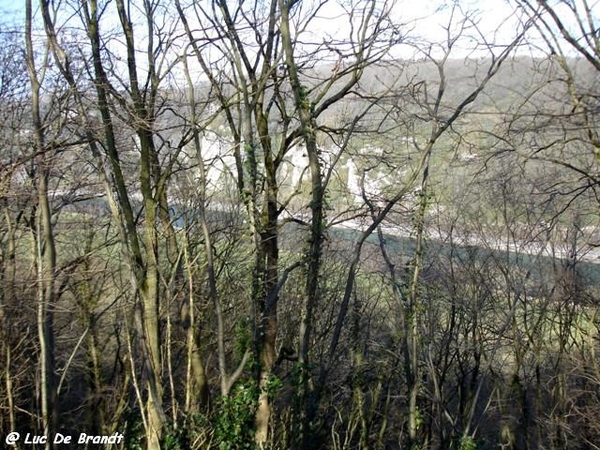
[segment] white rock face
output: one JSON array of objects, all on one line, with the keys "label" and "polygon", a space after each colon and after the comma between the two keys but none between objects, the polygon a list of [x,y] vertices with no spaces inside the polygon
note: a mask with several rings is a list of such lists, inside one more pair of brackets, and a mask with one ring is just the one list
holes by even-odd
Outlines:
[{"label": "white rock face", "polygon": [[286,161],[291,168],[291,182],[292,186],[297,186],[301,179],[304,171],[308,163],[308,159],[306,155],[306,150],[302,147],[294,147],[289,152]]},{"label": "white rock face", "polygon": [[216,135],[204,135],[201,140],[202,154],[202,158],[207,169],[206,177],[207,179],[207,188],[210,190],[219,190],[220,185],[219,180],[222,176],[224,172],[228,172],[235,173],[235,159],[233,153],[233,145],[226,140]]},{"label": "white rock face", "polygon": [[[226,138],[215,133],[204,135],[201,140],[202,158],[206,168],[207,186],[208,192],[217,192],[221,189],[224,175],[235,177],[237,173],[233,151],[233,144]],[[309,178],[308,159],[305,147],[301,146],[295,146],[287,152],[284,160],[279,169],[279,175],[284,185],[292,189],[296,189]],[[363,174],[352,158],[348,158],[345,163],[338,166],[341,170],[347,170],[347,182],[345,188],[353,204],[359,205],[363,203],[361,180]],[[382,190],[391,182],[389,175],[377,171],[364,174],[364,189],[367,196],[374,199],[380,198]],[[321,157],[324,172],[334,159],[334,150],[323,149]],[[382,149],[367,147],[358,152],[364,155],[382,154]],[[196,161],[199,156],[191,153],[186,156],[192,161]]]},{"label": "white rock face", "polygon": [[346,167],[348,168],[348,178],[347,185],[349,193],[353,196],[355,205],[357,203],[361,203],[361,193],[358,175],[356,166],[352,160],[348,159],[346,163]]}]

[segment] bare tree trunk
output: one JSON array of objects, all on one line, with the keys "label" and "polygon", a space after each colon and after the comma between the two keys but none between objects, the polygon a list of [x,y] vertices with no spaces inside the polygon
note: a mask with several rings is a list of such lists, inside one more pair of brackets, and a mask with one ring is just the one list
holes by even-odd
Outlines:
[{"label": "bare tree trunk", "polygon": [[[52,163],[51,156],[45,146],[44,134],[40,111],[40,79],[44,77],[37,72],[32,39],[32,7],[31,0],[26,1],[26,40],[27,62],[31,88],[32,114],[33,130],[36,157],[35,178],[37,190],[37,210],[36,227],[34,234],[36,249],[37,279],[37,323],[40,357],[40,382],[41,420],[44,434],[50,436],[55,432],[57,423],[57,409],[56,386],[54,378],[54,348],[53,327],[54,281],[56,266],[56,258],[55,245],[52,222],[52,214],[49,203],[48,190],[49,171]],[[51,441],[44,446],[48,449],[52,447]]]},{"label": "bare tree trunk", "polygon": [[190,259],[187,238],[182,242],[184,254],[184,268],[187,273],[188,289],[188,301],[183,310],[182,316],[186,333],[186,344],[187,358],[185,400],[184,411],[188,414],[193,414],[205,410],[209,407],[210,401],[208,380],[200,352],[197,335],[199,326],[196,317],[196,308],[193,283],[194,273]]},{"label": "bare tree trunk", "polygon": [[281,20],[281,31],[286,64],[288,71],[296,109],[300,119],[302,134],[308,157],[311,183],[311,222],[309,244],[307,252],[307,270],[305,290],[305,299],[300,320],[299,341],[299,361],[304,372],[302,379],[304,384],[300,388],[300,401],[304,411],[299,419],[301,426],[302,448],[306,448],[311,438],[310,428],[315,417],[317,406],[314,401],[312,379],[308,370],[310,345],[314,311],[318,303],[319,291],[318,286],[321,268],[322,247],[324,239],[324,198],[325,190],[316,138],[317,125],[314,115],[314,107],[308,97],[307,89],[301,85],[298,70],[295,59],[290,26],[290,11],[291,3],[287,0],[280,0]]},{"label": "bare tree trunk", "polygon": [[16,430],[16,426],[14,402],[11,343],[9,341],[10,330],[11,330],[6,309],[7,300],[12,300],[14,294],[13,289],[16,271],[15,268],[15,229],[8,209],[5,205],[4,218],[7,227],[6,234],[6,240],[1,243],[6,247],[2,249],[2,261],[1,278],[2,286],[0,292],[0,333],[2,344],[0,355],[4,354],[5,366],[5,384],[9,418],[8,423],[11,430]]}]

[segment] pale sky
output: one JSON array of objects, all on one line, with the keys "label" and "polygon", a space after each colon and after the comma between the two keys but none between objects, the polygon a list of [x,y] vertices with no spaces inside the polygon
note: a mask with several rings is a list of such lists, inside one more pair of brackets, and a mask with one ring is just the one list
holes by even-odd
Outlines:
[{"label": "pale sky", "polygon": [[[430,41],[442,39],[444,33],[443,26],[447,24],[450,14],[451,8],[443,5],[452,5],[453,1],[427,0],[398,0],[394,8],[394,16],[398,22],[411,23],[414,19],[419,19],[413,31],[414,36],[420,36]],[[474,17],[482,31],[488,36],[492,36],[498,28],[502,27],[500,35],[509,37],[516,30],[516,22],[502,25],[502,21],[511,16],[512,8],[506,0],[462,0],[458,2],[463,11],[469,11],[475,13]],[[8,16],[18,21],[23,20],[24,12],[24,0],[0,0],[0,10],[5,20]],[[323,20],[315,24],[315,28],[319,28],[330,33],[335,33],[343,30],[348,24],[343,20]],[[335,17],[340,10],[339,6],[333,6],[337,3],[347,3],[348,0],[332,1],[323,11],[323,15]],[[33,0],[34,9],[38,1]]]},{"label": "pale sky", "polygon": [[[467,26],[462,31],[463,38],[456,42],[451,57],[456,58],[490,56],[483,44],[483,40],[501,45],[508,44],[516,35],[520,28],[520,22],[508,0],[398,0],[392,11],[395,22],[405,24],[404,30],[409,29],[408,39],[413,43],[420,43],[427,47],[429,43],[439,43],[447,40],[448,25],[451,21],[450,38],[458,33],[461,26]],[[350,27],[347,19],[339,18],[343,10],[339,5],[357,3],[352,0],[331,0],[329,4],[320,11],[321,18],[316,20],[306,32],[305,38],[317,43],[323,41],[323,36],[343,37],[348,34]],[[0,0],[0,10],[3,19],[16,24],[22,23],[24,16],[24,0]],[[419,58],[419,53],[415,51],[415,46],[405,46],[395,48],[393,56],[403,58]],[[434,45],[429,51],[435,55],[441,55],[441,47]],[[143,30],[137,33],[140,50],[144,51],[142,42]],[[467,14],[472,19],[466,24],[462,19]],[[529,49],[522,49],[523,54],[532,51]],[[37,0],[32,1],[37,6]],[[453,9],[456,4],[460,5]]]}]

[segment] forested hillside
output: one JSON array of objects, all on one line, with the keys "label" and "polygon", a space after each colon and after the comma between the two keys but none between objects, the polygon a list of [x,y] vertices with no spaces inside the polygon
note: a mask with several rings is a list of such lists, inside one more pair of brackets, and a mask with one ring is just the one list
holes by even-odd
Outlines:
[{"label": "forested hillside", "polygon": [[113,0],[25,1],[24,8],[0,15],[0,437],[6,448],[239,449],[600,449],[600,21],[596,2],[513,0],[491,17],[481,2],[439,2],[431,15],[419,17],[413,2],[266,0]]}]

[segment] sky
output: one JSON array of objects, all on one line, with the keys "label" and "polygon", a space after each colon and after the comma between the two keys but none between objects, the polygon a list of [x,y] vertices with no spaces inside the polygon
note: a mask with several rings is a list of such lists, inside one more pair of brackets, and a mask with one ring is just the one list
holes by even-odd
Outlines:
[{"label": "sky", "polygon": [[[441,0],[397,0],[394,10],[394,16],[401,22],[410,22],[419,18],[419,34],[430,36],[440,34],[441,27],[448,18],[450,8],[443,6],[454,2]],[[499,17],[508,17],[512,11],[506,0],[462,0],[458,2],[464,10],[478,11],[478,20],[484,30],[488,31],[494,28]],[[0,12],[4,20],[8,18],[23,19],[25,0],[0,0]],[[324,15],[329,15],[335,19],[328,22],[322,27],[331,30],[344,25],[343,21],[335,21],[339,8],[326,6]],[[330,4],[341,3],[350,3],[346,0],[331,1]],[[34,9],[38,1],[37,0],[33,0]]]},{"label": "sky", "polygon": [[[451,57],[456,58],[489,56],[489,48],[482,45],[484,40],[500,45],[495,51],[513,40],[521,28],[519,18],[514,12],[514,1],[502,0],[398,0],[391,11],[396,23],[406,24],[401,30],[409,30],[409,40],[411,44],[422,43],[422,49],[438,57],[443,56],[442,46],[428,47],[430,42],[447,42],[449,36],[454,38],[463,25],[467,27],[461,31],[463,36],[456,44]],[[339,5],[357,4],[357,0],[331,0],[320,12],[320,18],[314,22],[306,33],[313,42],[321,42],[327,38],[347,35],[351,29],[347,18],[340,19],[343,9]],[[25,0],[0,0],[0,12],[3,22],[23,23]],[[399,45],[392,56],[407,59],[425,57],[416,50],[414,45]],[[522,48],[521,53],[531,54],[536,52],[540,53],[546,50],[541,43],[540,49]],[[466,14],[471,19],[467,22],[461,20]],[[144,34],[136,32],[138,38]],[[117,24],[116,13],[113,20]],[[38,0],[32,0],[35,6]],[[199,0],[206,2],[210,0]]]}]

